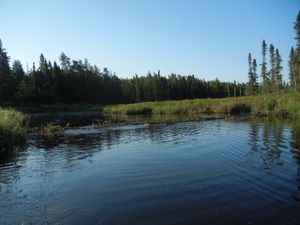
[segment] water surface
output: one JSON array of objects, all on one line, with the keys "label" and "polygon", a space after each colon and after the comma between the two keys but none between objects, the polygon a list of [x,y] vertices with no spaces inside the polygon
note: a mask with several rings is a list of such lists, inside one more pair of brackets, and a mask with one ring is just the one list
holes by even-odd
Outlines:
[{"label": "water surface", "polygon": [[25,150],[14,154],[0,156],[0,224],[131,224],[153,224],[157,225],[184,224],[300,224],[300,178],[298,169],[300,165],[300,127],[296,123],[266,122],[230,122],[222,120],[186,122],[170,124],[138,125],[129,125],[114,127],[99,127],[89,126],[70,129],[50,147],[36,137],[31,138]]}]

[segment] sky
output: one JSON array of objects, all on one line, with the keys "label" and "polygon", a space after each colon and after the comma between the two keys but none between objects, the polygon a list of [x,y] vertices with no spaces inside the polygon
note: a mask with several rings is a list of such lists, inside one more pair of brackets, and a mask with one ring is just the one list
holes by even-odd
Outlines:
[{"label": "sky", "polygon": [[4,0],[0,0],[0,38],[12,61],[16,59],[21,61],[25,70],[28,64],[31,68],[33,62],[38,62],[41,52],[48,60],[57,61],[62,51],[72,59],[77,60],[87,58],[91,64],[96,65],[101,68],[107,67],[121,77],[131,77],[136,74],[140,76],[160,70],[161,74],[167,76],[173,73],[184,75],[194,75],[199,78],[207,80],[218,78],[223,81],[234,81],[243,82],[247,81],[248,64],[247,59],[250,51],[260,64],[261,58],[261,43],[263,39],[272,44],[279,49],[283,59],[283,74],[286,81],[288,76],[287,60],[291,46],[295,46],[295,33],[293,27],[300,5],[300,0],[131,0]]}]

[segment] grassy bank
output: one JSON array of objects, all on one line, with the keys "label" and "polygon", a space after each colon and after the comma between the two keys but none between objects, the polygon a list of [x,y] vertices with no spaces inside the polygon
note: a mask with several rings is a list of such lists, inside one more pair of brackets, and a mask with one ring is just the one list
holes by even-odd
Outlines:
[{"label": "grassy bank", "polygon": [[25,127],[25,118],[24,114],[13,109],[6,109],[0,108],[0,152],[11,148],[16,145],[22,144],[25,143],[26,128]]},{"label": "grassy bank", "polygon": [[128,115],[149,114],[219,114],[242,115],[246,114],[257,117],[271,116],[283,118],[289,118],[296,119],[300,118],[300,93],[288,93],[290,94],[270,95],[265,95],[233,98],[213,99],[201,99],[185,100],[173,101],[151,102],[147,102],[131,104],[126,104],[107,106],[103,108],[103,112],[107,114],[124,114]]},{"label": "grassy bank", "polygon": [[20,111],[24,113],[48,113],[67,112],[85,113],[94,112],[99,112],[99,105],[95,104],[67,104],[56,103],[52,104],[42,104],[38,106],[22,106],[14,107],[19,111]]}]

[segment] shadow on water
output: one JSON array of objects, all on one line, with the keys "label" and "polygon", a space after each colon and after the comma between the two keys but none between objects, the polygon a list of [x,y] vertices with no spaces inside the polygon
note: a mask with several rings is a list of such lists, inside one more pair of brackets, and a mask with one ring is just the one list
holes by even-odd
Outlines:
[{"label": "shadow on water", "polygon": [[73,126],[82,126],[90,124],[94,121],[101,120],[105,118],[101,113],[93,112],[78,112],[80,113],[72,112],[54,112],[50,113],[32,113],[28,115],[29,123],[29,127],[35,127],[43,125],[48,123],[52,123],[62,125],[69,124]]}]

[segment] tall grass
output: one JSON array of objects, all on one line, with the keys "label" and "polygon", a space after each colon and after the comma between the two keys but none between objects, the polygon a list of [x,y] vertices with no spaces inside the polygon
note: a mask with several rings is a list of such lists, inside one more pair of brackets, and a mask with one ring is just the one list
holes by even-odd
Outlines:
[{"label": "tall grass", "polygon": [[[43,139],[46,143],[51,144],[55,142],[59,137],[63,133],[64,129],[62,126],[53,124],[47,124],[47,125],[41,128],[40,134]],[[68,126],[69,125],[65,126],[68,127]]]},{"label": "tall grass", "polygon": [[25,118],[24,114],[13,109],[6,109],[0,108],[0,151],[6,150],[11,148],[16,145],[23,144],[25,141],[26,130],[25,125]]},{"label": "tall grass", "polygon": [[300,93],[287,93],[289,94],[271,95],[265,95],[232,98],[212,99],[201,99],[185,100],[171,101],[151,102],[147,102],[131,104],[125,104],[106,106],[102,109],[105,114],[122,114],[126,115],[151,114],[219,114],[242,115],[250,115],[255,117],[268,116],[272,117],[293,118],[293,119],[300,118]]}]

